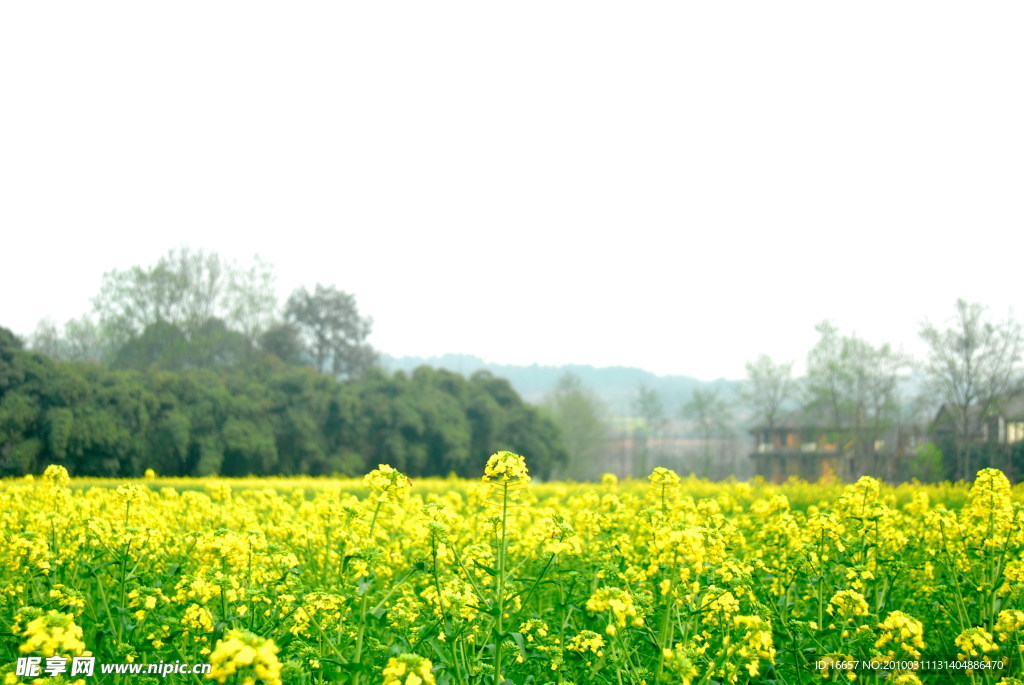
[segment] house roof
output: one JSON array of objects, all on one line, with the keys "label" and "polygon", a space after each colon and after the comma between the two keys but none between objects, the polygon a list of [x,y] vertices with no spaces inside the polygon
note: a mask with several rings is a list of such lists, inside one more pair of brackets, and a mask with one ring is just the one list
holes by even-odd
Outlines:
[{"label": "house roof", "polygon": [[1020,393],[998,404],[996,408],[999,415],[1007,420],[1016,421],[1024,420],[1024,393]]},{"label": "house roof", "polygon": [[[1024,421],[1024,393],[1020,393],[1003,400],[994,402],[989,411],[990,416],[998,416],[1008,421]],[[952,404],[944,403],[937,412],[932,422],[933,426],[938,423],[947,415],[951,418],[960,412],[960,408]],[[978,404],[973,404],[968,409],[968,415],[971,420],[976,420],[981,409]]]}]

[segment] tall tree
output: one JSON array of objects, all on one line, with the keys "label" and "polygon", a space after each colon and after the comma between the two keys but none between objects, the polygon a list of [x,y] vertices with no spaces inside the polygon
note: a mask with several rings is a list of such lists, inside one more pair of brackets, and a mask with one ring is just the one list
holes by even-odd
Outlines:
[{"label": "tall tree", "polygon": [[752,410],[756,421],[765,425],[770,429],[774,428],[775,422],[785,403],[794,398],[797,385],[792,377],[793,362],[776,364],[768,355],[761,354],[755,361],[746,363],[747,378],[741,393],[741,398]]},{"label": "tall tree", "polygon": [[854,335],[840,336],[837,328],[829,322],[823,322],[816,327],[821,337],[808,356],[806,387],[806,408],[825,419],[834,433],[833,437],[843,450],[854,456],[853,471],[863,470],[868,459],[874,455],[876,442],[881,439],[896,422],[899,410],[898,387],[899,374],[907,364],[906,359],[887,344],[876,347]]},{"label": "tall tree", "polygon": [[730,403],[720,396],[716,389],[698,389],[694,390],[690,400],[683,405],[680,411],[682,418],[691,420],[695,425],[702,441],[702,445],[704,477],[710,477],[712,456],[711,449],[711,438],[720,437],[730,432],[733,419]]},{"label": "tall tree", "polygon": [[972,441],[981,431],[982,423],[997,404],[1022,388],[1021,356],[1024,343],[1021,324],[1010,316],[1003,322],[993,322],[987,319],[985,306],[958,299],[955,314],[943,330],[927,322],[922,327],[920,336],[929,346],[929,355],[924,367],[927,378],[927,390],[943,400],[954,423],[955,435],[956,478],[969,478],[972,474]]},{"label": "tall tree", "polygon": [[172,250],[158,261],[155,271],[164,276],[171,289],[169,294],[177,300],[172,309],[178,317],[174,322],[179,323],[188,336],[192,334],[213,318],[222,316],[224,308],[223,302],[231,277],[232,266],[215,253],[207,253],[202,250],[194,251],[184,247],[177,250]]},{"label": "tall tree", "polygon": [[40,321],[30,339],[30,350],[44,354],[56,361],[75,361],[98,362],[109,356],[110,349],[98,326],[87,314],[76,319],[71,319],[64,324],[61,332],[51,318],[46,318]]},{"label": "tall tree", "polygon": [[54,360],[59,360],[63,358],[62,341],[59,331],[54,321],[49,317],[39,321],[29,340],[29,347],[32,351],[44,354]]},{"label": "tall tree", "polygon": [[649,471],[651,458],[650,442],[653,437],[658,436],[662,433],[667,423],[664,406],[657,391],[645,385],[640,385],[632,407],[643,423],[642,428],[634,432],[640,447],[638,469],[638,475],[643,476]]},{"label": "tall tree", "polygon": [[258,259],[250,269],[243,269],[213,253],[183,247],[169,252],[149,268],[137,266],[127,270],[115,270],[104,274],[100,292],[92,301],[101,327],[119,344],[136,337],[153,324],[169,324],[177,328],[188,338],[197,332],[212,318],[222,319],[241,329],[251,343],[272,318],[276,302],[273,293],[273,275],[268,265]]},{"label": "tall tree", "polygon": [[286,364],[292,366],[298,366],[303,364],[304,350],[298,327],[293,324],[285,322],[271,325],[268,329],[261,334],[258,340],[259,348],[265,352],[276,357]]},{"label": "tall tree", "polygon": [[62,353],[64,358],[69,360],[89,362],[98,362],[107,357],[110,351],[109,346],[96,322],[89,315],[84,315],[78,318],[67,321],[64,326]]},{"label": "tall tree", "polygon": [[277,299],[275,291],[275,276],[271,266],[256,256],[248,269],[232,268],[229,272],[224,300],[226,320],[231,326],[242,333],[251,345],[256,342],[258,336],[269,328],[272,323],[277,307]]},{"label": "tall tree", "polygon": [[558,475],[579,479],[598,475],[596,471],[608,454],[610,435],[607,422],[607,409],[597,395],[584,386],[579,376],[568,371],[560,377],[554,389],[545,396],[542,404],[561,431],[564,445],[569,455],[565,473]]},{"label": "tall tree", "polygon": [[328,287],[318,284],[312,293],[303,287],[293,293],[287,302],[285,314],[286,320],[295,326],[315,368],[336,377],[349,379],[358,377],[376,363],[377,354],[366,341],[372,327],[372,319],[359,316],[354,297],[332,286]]},{"label": "tall tree", "polygon": [[186,332],[203,322],[196,320],[204,313],[212,315],[216,307],[208,298],[219,298],[222,268],[219,258],[184,248],[178,251],[173,250],[149,268],[135,266],[127,270],[115,270],[104,274],[100,292],[93,301],[101,326],[112,336],[122,342],[132,339],[154,324],[170,324]]}]

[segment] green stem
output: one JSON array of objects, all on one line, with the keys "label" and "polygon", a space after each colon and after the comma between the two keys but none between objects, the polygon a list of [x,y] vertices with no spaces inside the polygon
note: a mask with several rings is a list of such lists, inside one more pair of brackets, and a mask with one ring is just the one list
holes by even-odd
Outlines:
[{"label": "green stem", "polygon": [[[660,621],[658,636],[659,657],[655,677],[655,685],[660,685],[664,668],[664,650],[669,647],[666,643],[668,635],[670,622],[669,620],[672,609],[674,605],[674,600],[670,592],[666,597],[667,601],[665,609]],[[672,641],[668,640],[669,644]]]},{"label": "green stem", "polygon": [[373,539],[373,535],[378,516],[382,506],[383,502],[378,502],[373,515],[370,526],[369,533],[369,537],[372,542]]},{"label": "green stem", "polygon": [[497,590],[496,604],[497,614],[497,629],[495,639],[495,683],[500,684],[502,680],[501,672],[502,660],[502,651],[504,635],[503,615],[504,609],[504,573],[506,546],[508,499],[508,482],[503,480],[501,535],[498,553],[498,571],[496,584]]},{"label": "green stem", "polygon": [[[352,662],[358,665],[360,662],[365,633],[366,621],[365,619],[370,588],[368,583],[365,587],[360,603],[359,618],[359,625],[354,658]],[[383,502],[378,501],[371,522],[369,532],[369,540],[372,545],[375,527]],[[357,671],[353,676],[353,683],[358,684],[360,676]]]},{"label": "green stem", "polygon": [[131,540],[130,536],[124,550],[120,566],[120,579],[119,583],[120,587],[120,606],[125,608],[126,600],[126,586],[127,564],[128,554],[131,544]]},{"label": "green stem", "polygon": [[331,553],[331,528],[329,525],[325,527],[325,559],[322,574],[322,582],[326,584],[330,569]]},{"label": "green stem", "polygon": [[[365,621],[369,590],[369,587],[366,587],[361,600],[359,616],[359,626],[353,662],[358,666],[360,662],[365,632],[366,619]],[[359,672],[353,673],[353,683],[359,684]]]}]

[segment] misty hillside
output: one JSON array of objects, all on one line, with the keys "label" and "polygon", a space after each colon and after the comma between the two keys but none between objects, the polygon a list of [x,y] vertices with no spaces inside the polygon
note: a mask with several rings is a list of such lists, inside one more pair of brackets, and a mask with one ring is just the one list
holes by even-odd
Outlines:
[{"label": "misty hillside", "polygon": [[488,370],[495,375],[508,379],[525,401],[535,404],[541,402],[545,394],[554,388],[559,377],[568,372],[577,375],[585,386],[596,393],[606,404],[614,416],[627,416],[632,414],[632,406],[639,387],[644,385],[658,392],[666,408],[674,415],[676,407],[689,400],[695,388],[717,388],[725,397],[732,398],[738,392],[741,382],[734,380],[719,380],[707,382],[684,376],[659,376],[643,369],[624,367],[595,367],[586,365],[543,366],[539,365],[522,366],[489,363],[473,355],[449,354],[443,356],[425,357],[381,355],[380,364],[390,371],[410,371],[422,365],[447,369],[467,376],[480,369]]}]

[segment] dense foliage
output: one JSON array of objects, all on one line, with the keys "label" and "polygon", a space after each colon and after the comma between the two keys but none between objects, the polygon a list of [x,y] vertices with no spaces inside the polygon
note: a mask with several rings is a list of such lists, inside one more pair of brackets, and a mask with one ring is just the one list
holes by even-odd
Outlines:
[{"label": "dense foliage", "polygon": [[[358,481],[325,479],[179,480],[73,481],[61,467],[50,466],[41,478],[0,481],[0,678],[6,683],[34,682],[14,674],[16,659],[93,656],[100,664],[209,664],[212,670],[199,682],[313,685],[329,682],[394,685],[601,683],[620,685],[849,682],[1018,684],[1024,671],[1024,539],[1019,496],[998,470],[982,470],[973,485],[888,486],[866,476],[854,484],[708,483],[657,467],[645,483],[606,477],[600,485],[533,483],[523,457],[502,451],[487,460],[482,481],[410,479],[383,464]],[[96,670],[95,678],[35,682],[134,682]]]},{"label": "dense foliage", "polygon": [[0,327],[0,476],[40,472],[46,464],[63,464],[72,475],[139,476],[148,466],[168,475],[356,474],[384,460],[413,475],[471,474],[481,469],[480,456],[504,448],[534,453],[539,473],[548,477],[566,460],[556,427],[531,406],[525,404],[506,381],[481,371],[468,379],[454,373],[426,368],[392,375],[370,368],[356,380],[341,382],[305,366],[289,366],[268,353],[217,368],[188,365],[169,370],[159,365],[141,365],[141,369],[109,369],[91,362],[56,362],[44,355],[23,350],[11,333]]}]

